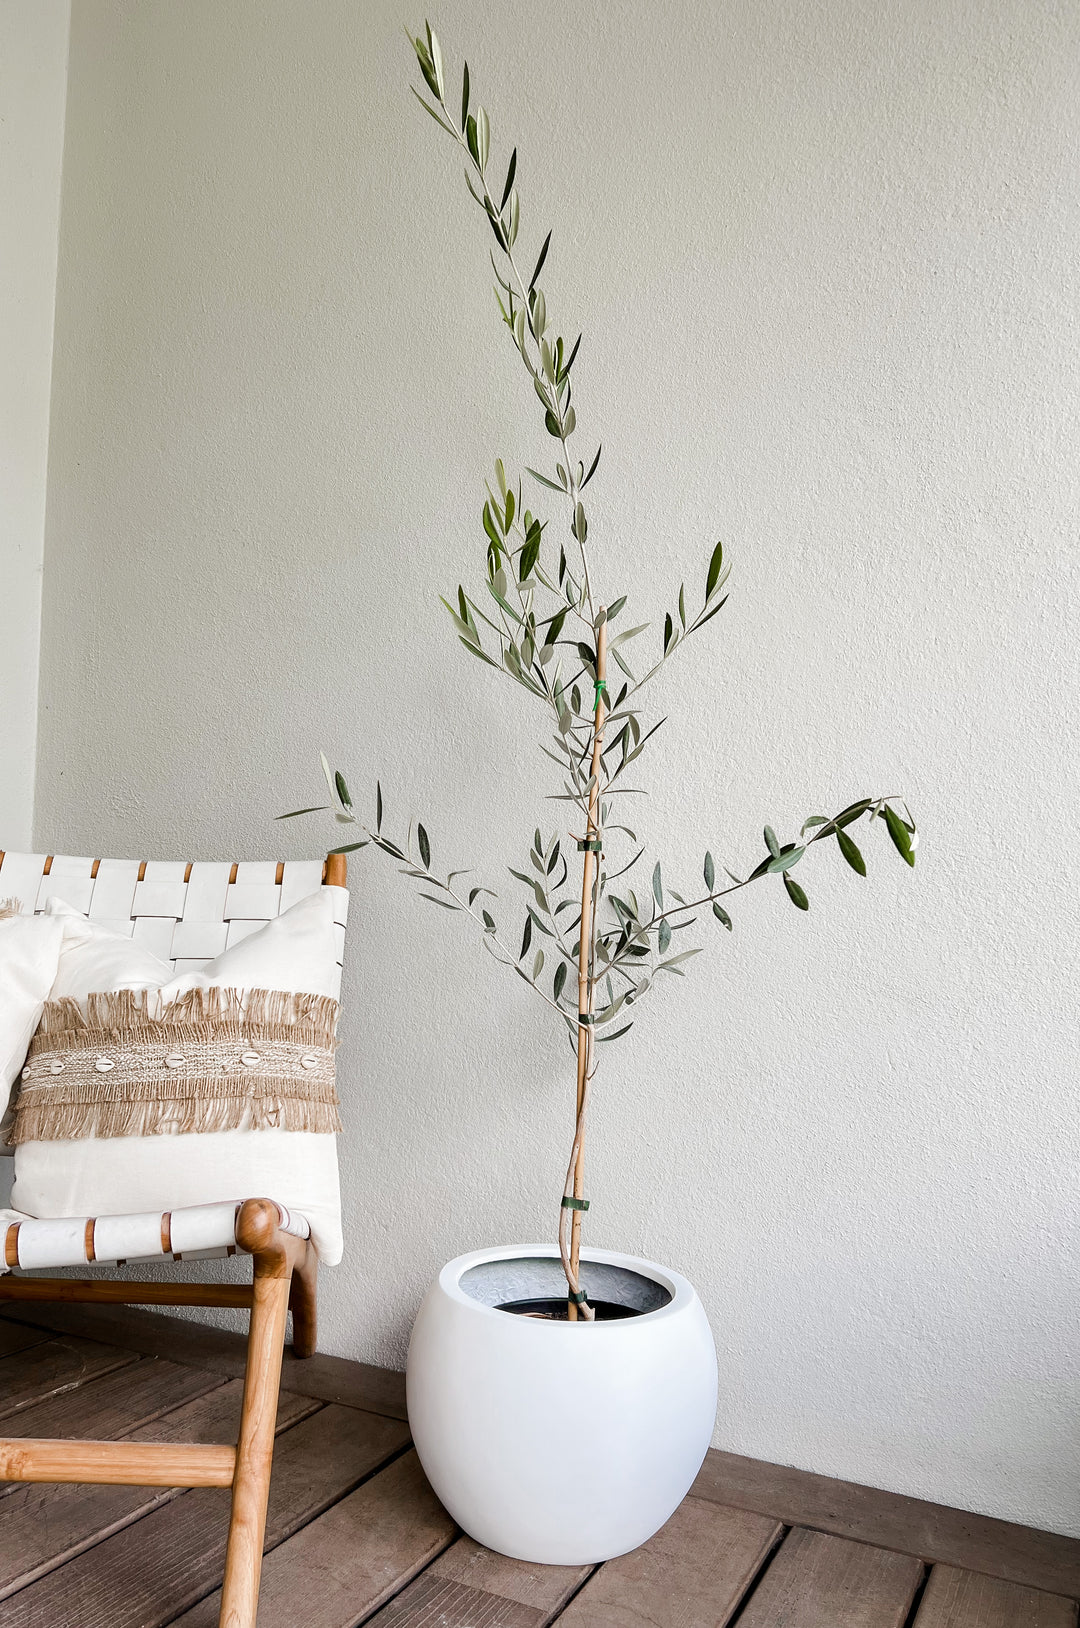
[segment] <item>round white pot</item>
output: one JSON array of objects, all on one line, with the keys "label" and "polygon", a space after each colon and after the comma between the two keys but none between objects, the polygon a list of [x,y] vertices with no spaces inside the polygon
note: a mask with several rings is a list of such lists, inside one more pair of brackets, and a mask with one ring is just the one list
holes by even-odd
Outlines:
[{"label": "round white pot", "polygon": [[582,1283],[590,1297],[637,1307],[640,1314],[618,1320],[569,1323],[528,1318],[497,1309],[502,1303],[566,1295],[557,1249],[510,1247],[480,1250],[456,1259],[443,1268],[420,1308],[410,1343],[407,1372],[408,1415],[416,1450],[435,1492],[458,1524],[480,1544],[533,1564],[597,1563],[636,1548],[664,1524],[687,1493],[709,1445],[715,1415],[717,1371],[711,1331],[695,1290],[682,1276],[646,1261],[603,1250],[582,1251]]}]

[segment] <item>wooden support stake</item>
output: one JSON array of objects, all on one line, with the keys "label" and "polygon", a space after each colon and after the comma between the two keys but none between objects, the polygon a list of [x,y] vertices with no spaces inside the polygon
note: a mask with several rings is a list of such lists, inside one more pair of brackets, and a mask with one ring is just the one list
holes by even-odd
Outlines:
[{"label": "wooden support stake", "polygon": [[[578,1012],[593,1015],[595,984],[593,958],[594,953],[596,886],[601,856],[590,847],[584,851],[578,974]],[[600,838],[600,806],[599,781],[607,703],[606,693],[607,619],[601,606],[601,620],[597,632],[596,664],[597,682],[591,763],[591,789],[589,793],[586,838],[590,843]],[[584,1116],[594,1043],[592,1025],[579,1022],[577,1041],[577,1081],[572,1195],[579,1200],[584,1197]],[[571,1224],[570,1261],[572,1288],[578,1285],[582,1210],[573,1209]],[[578,1320],[578,1306],[572,1298],[568,1304],[568,1318]]]}]

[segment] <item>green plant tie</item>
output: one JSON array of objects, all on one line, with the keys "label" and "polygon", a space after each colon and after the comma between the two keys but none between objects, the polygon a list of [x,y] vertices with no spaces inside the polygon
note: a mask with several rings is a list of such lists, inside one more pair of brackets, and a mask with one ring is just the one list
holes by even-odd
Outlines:
[{"label": "green plant tie", "polygon": [[594,689],[595,693],[594,704],[594,711],[599,707],[601,694],[607,694],[607,684],[605,679],[598,678],[594,682]]},{"label": "green plant tie", "polygon": [[595,1024],[596,1019],[594,1014],[578,1012],[578,1024],[581,1026],[590,1026]]},{"label": "green plant tie", "polygon": [[568,1294],[568,1301],[579,1306],[587,1302],[587,1295],[585,1291],[570,1291]]},{"label": "green plant tie", "polygon": [[587,1211],[589,1208],[590,1201],[572,1196],[564,1196],[561,1201],[562,1207],[567,1209],[583,1211]]},{"label": "green plant tie", "polygon": [[602,839],[598,838],[587,838],[576,842],[577,850],[581,852],[587,852],[602,853]]}]

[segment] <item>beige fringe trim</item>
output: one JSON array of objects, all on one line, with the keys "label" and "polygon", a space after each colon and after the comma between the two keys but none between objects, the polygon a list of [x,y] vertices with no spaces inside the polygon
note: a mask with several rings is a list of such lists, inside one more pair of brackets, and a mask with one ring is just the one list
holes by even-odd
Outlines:
[{"label": "beige fringe trim", "polygon": [[13,1144],[86,1138],[206,1133],[233,1129],[298,1131],[317,1134],[340,1132],[342,1126],[334,1087],[317,1087],[283,1078],[219,1076],[156,1082],[153,1096],[142,1085],[75,1088],[64,1098],[55,1087],[23,1087],[17,1100]]},{"label": "beige fringe trim", "polygon": [[21,909],[21,904],[18,898],[13,897],[0,902],[0,920],[2,920],[20,915]]},{"label": "beige fringe trim", "polygon": [[309,1039],[313,1045],[335,1046],[339,1003],[329,996],[259,989],[207,988],[196,987],[155,1012],[152,1006],[154,992],[125,990],[87,995],[85,1008],[72,996],[46,1001],[30,1053],[47,1037],[65,1036],[73,1045],[80,1034],[87,1046],[101,1046],[103,1030],[123,1030],[125,1035],[155,1041],[173,1037],[165,1030],[210,1026],[215,1033],[253,1035],[256,1029],[268,1039]]},{"label": "beige fringe trim", "polygon": [[[342,1129],[333,1078],[338,1003],[329,997],[275,990],[194,989],[154,1014],[144,993],[125,991],[89,995],[85,1010],[71,997],[48,1002],[30,1050],[16,1107],[15,1143],[81,1138],[210,1132],[237,1128],[332,1133]],[[240,1063],[245,1053],[259,1053],[250,1068]],[[108,1059],[112,1067],[99,1072],[97,1062]],[[172,1068],[165,1065],[167,1056],[182,1060]]]}]

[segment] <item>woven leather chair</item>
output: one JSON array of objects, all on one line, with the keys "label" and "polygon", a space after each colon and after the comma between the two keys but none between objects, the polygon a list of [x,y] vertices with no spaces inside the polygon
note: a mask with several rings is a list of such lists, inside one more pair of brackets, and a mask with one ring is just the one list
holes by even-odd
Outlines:
[{"label": "woven leather chair", "polygon": [[[263,1544],[287,1311],[293,1311],[293,1352],[301,1358],[315,1353],[317,1258],[306,1219],[264,1195],[169,1211],[165,1192],[162,1212],[151,1214],[26,1220],[7,1226],[4,1245],[8,1268],[60,1268],[99,1262],[165,1262],[245,1253],[253,1258],[252,1284],[149,1282],[0,1275],[0,1301],[69,1301],[246,1308],[250,1315],[240,1431],[237,1446],[0,1439],[0,1481],[102,1483],[181,1487],[232,1487],[232,1502],[220,1617],[222,1628],[255,1628]],[[346,860],[339,853],[317,862],[191,863],[115,861],[0,852],[0,896],[32,900],[38,913],[53,894],[113,931],[129,933],[180,972],[200,967],[323,884],[335,887],[339,970],[344,946]]]}]

